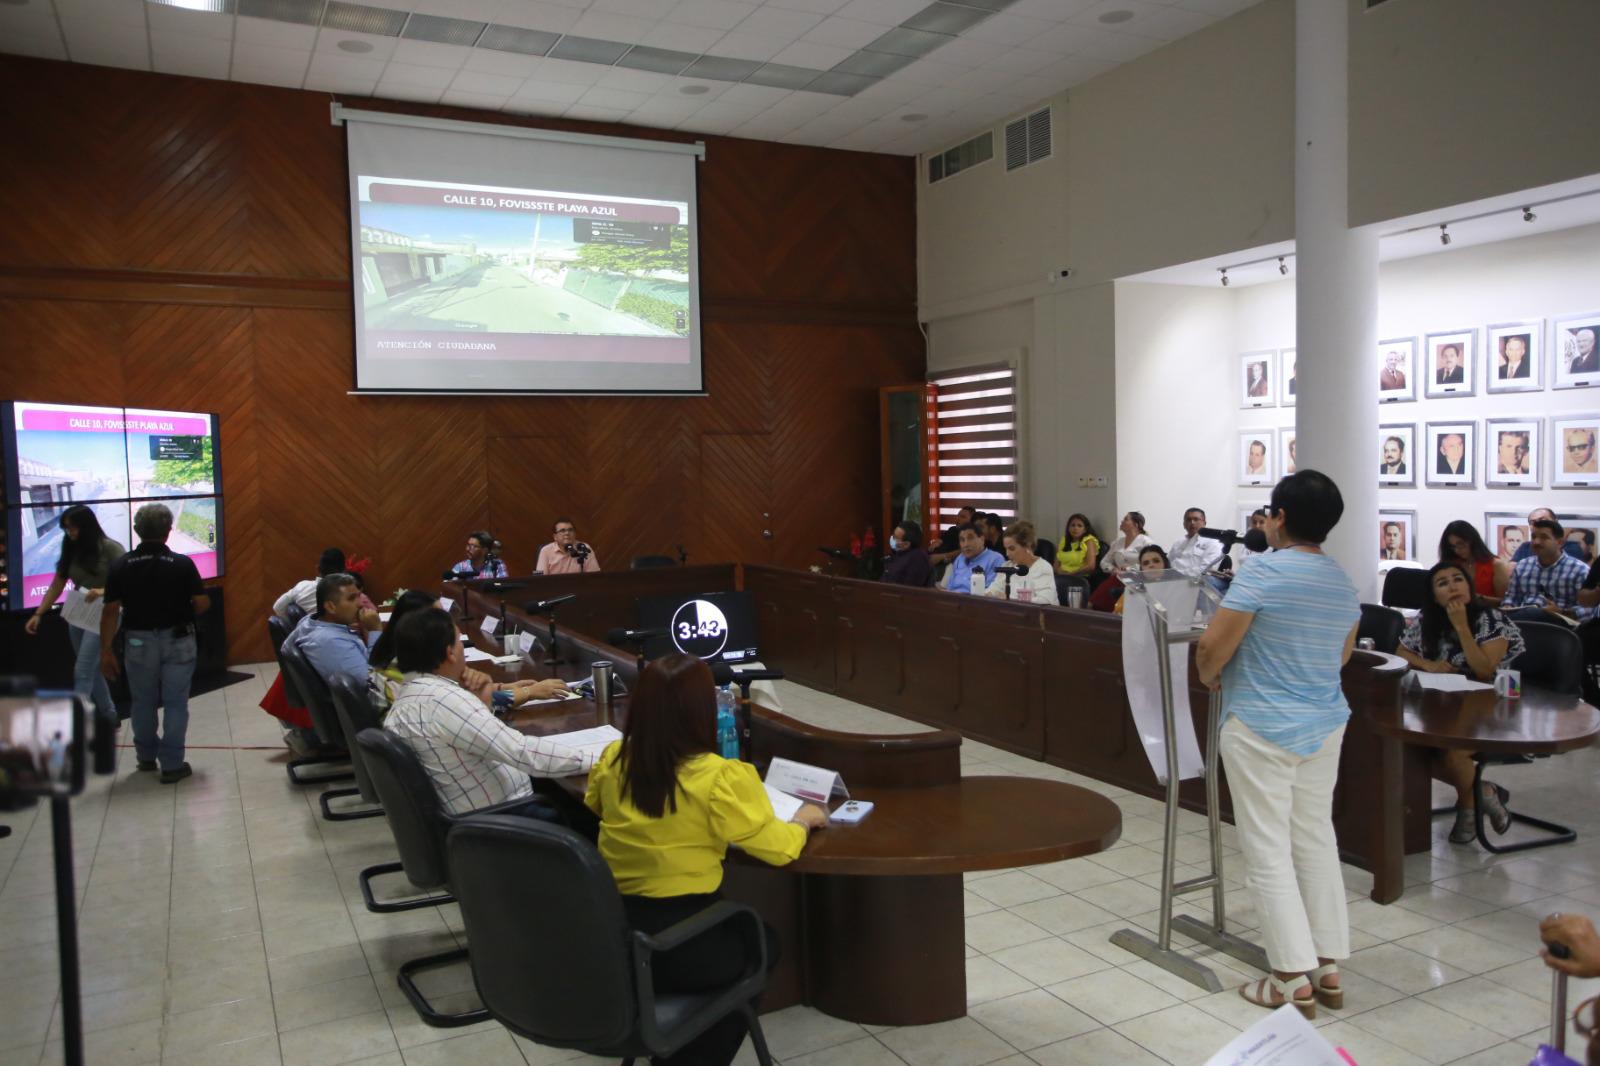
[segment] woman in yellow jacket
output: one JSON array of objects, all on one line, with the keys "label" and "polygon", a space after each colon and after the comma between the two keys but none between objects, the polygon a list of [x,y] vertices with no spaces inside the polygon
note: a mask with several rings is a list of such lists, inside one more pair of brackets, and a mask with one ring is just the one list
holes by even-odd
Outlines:
[{"label": "woman in yellow jacket", "polygon": [[[827,812],[808,804],[788,823],[777,818],[754,766],[716,755],[715,692],[711,670],[697,658],[676,653],[649,664],[631,696],[624,738],[608,747],[590,773],[585,802],[600,819],[599,849],[615,877],[631,925],[653,935],[704,909],[719,898],[724,856],[730,844],[767,863],[782,866],[800,856],[810,830],[827,824]],[[653,961],[654,986],[660,992],[709,990],[727,985],[744,973],[758,946],[745,940],[748,927],[722,924]],[[657,1066],[728,1066],[746,1035],[742,1017],[733,1014]],[[771,929],[766,929],[768,959],[775,959],[776,945]]]}]

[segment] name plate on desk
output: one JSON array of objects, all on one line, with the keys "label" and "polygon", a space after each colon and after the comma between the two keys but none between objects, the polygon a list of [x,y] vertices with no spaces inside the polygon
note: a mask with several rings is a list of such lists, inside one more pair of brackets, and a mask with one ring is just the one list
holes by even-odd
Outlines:
[{"label": "name plate on desk", "polygon": [[766,777],[767,788],[825,806],[832,795],[841,795],[848,798],[849,794],[840,775],[836,772],[781,758],[772,758]]},{"label": "name plate on desk", "polygon": [[491,616],[486,616],[479,621],[479,629],[482,634],[486,636],[492,636],[497,632],[501,621],[497,617]]},{"label": "name plate on desk", "polygon": [[449,613],[454,608],[454,601],[451,597],[439,596],[438,601],[439,607]]}]

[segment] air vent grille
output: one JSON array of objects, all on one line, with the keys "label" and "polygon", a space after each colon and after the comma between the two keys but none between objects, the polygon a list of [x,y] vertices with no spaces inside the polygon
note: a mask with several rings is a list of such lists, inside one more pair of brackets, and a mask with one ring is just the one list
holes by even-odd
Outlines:
[{"label": "air vent grille", "polygon": [[933,184],[993,158],[993,131],[985,132],[944,152],[931,156],[928,161],[929,170],[928,181]]},{"label": "air vent grille", "polygon": [[1009,122],[1005,127],[1005,147],[1006,169],[1010,171],[1043,160],[1052,154],[1051,108],[1044,108],[1029,115]]}]

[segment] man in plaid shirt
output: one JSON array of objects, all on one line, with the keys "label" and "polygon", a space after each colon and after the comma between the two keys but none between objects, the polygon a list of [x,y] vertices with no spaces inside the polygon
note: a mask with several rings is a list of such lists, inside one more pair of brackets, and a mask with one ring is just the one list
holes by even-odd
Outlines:
[{"label": "man in plaid shirt", "polygon": [[[414,612],[401,619],[396,633],[398,666],[407,679],[384,721],[384,730],[407,741],[430,776],[448,810],[456,815],[518,799],[532,799],[535,791],[530,776],[550,778],[587,773],[594,757],[543,739],[525,735],[498,720],[482,702],[459,683],[466,664],[458,633],[449,615],[438,607]],[[535,686],[533,698],[549,697],[565,685],[557,679]]]},{"label": "man in plaid shirt", "polygon": [[1584,620],[1594,615],[1594,609],[1579,606],[1579,593],[1589,573],[1589,567],[1564,552],[1565,530],[1555,518],[1540,518],[1530,522],[1532,555],[1516,564],[1501,606],[1514,621],[1552,621],[1551,614]]}]

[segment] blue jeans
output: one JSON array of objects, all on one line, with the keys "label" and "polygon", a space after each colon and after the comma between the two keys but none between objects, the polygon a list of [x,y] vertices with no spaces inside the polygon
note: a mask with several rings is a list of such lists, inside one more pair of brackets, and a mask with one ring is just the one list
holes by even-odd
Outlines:
[{"label": "blue jeans", "polygon": [[113,713],[114,706],[107,680],[100,670],[101,639],[99,633],[68,624],[68,634],[75,654],[74,675],[74,692],[87,704],[104,713]]},{"label": "blue jeans", "polygon": [[[196,667],[197,649],[195,636],[174,637],[171,630],[127,630],[126,635],[125,664],[132,701],[131,717],[137,758],[142,761],[157,760],[162,770],[174,770],[183,765],[190,683]],[[158,739],[157,706],[164,707]]]}]

